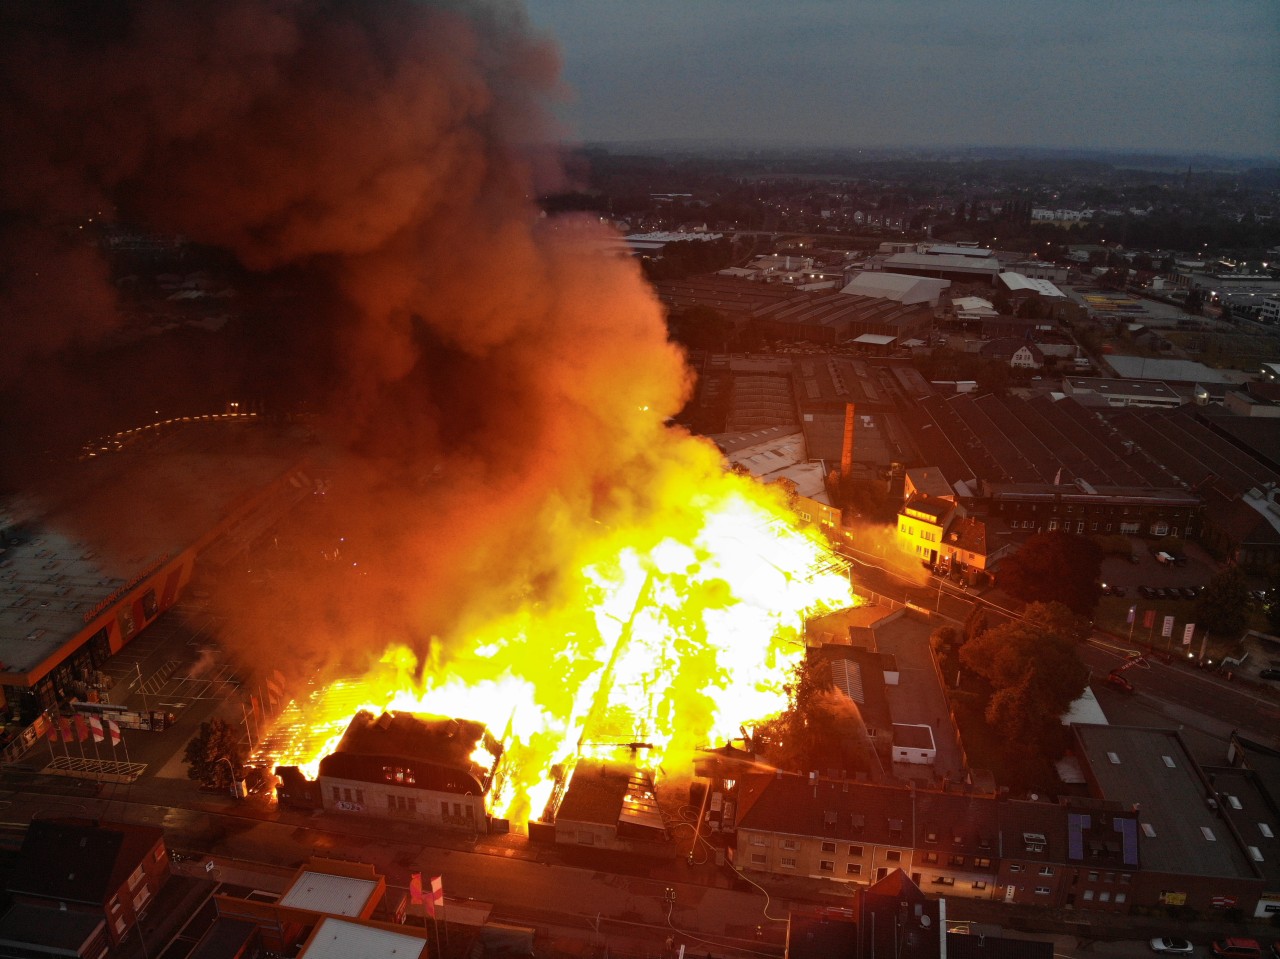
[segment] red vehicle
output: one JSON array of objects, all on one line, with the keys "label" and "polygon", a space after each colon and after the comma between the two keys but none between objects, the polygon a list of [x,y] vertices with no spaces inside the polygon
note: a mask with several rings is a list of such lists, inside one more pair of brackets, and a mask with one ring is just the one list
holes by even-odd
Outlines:
[{"label": "red vehicle", "polygon": [[1133,693],[1135,689],[1134,685],[1130,682],[1117,670],[1113,670],[1106,678],[1106,682],[1110,685],[1125,693]]},{"label": "red vehicle", "polygon": [[1261,959],[1262,954],[1259,943],[1253,939],[1235,937],[1213,942],[1212,951],[1214,955],[1223,959]]}]

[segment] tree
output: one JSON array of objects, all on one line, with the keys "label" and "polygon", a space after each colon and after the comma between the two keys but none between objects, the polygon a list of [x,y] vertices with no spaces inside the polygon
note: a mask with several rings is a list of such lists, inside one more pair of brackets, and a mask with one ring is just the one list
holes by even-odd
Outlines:
[{"label": "tree", "polygon": [[1231,566],[1219,572],[1212,578],[1198,598],[1195,611],[1197,622],[1210,632],[1227,637],[1234,637],[1242,633],[1247,623],[1250,598],[1247,580],[1239,567]]},{"label": "tree", "polygon": [[1073,644],[1083,643],[1091,634],[1091,624],[1088,619],[1075,613],[1065,605],[1057,602],[1040,603],[1036,602],[1030,604],[1024,609],[1023,616],[1024,620],[1044,632],[1061,638]]},{"label": "tree", "polygon": [[960,660],[964,667],[984,678],[993,690],[985,712],[986,722],[1008,742],[1010,749],[1032,755],[1059,755],[1064,742],[1060,717],[1084,689],[1088,674],[1075,649],[1082,631],[1080,620],[1059,604],[1031,604],[1024,619],[993,627],[961,647]]},{"label": "tree", "polygon": [[1058,602],[1077,614],[1088,616],[1094,609],[1101,594],[1100,577],[1102,550],[1092,539],[1058,530],[1033,534],[1020,549],[1001,564],[997,581],[999,586],[1011,595],[1028,602]]},{"label": "tree", "polygon": [[212,787],[229,789],[232,784],[234,771],[235,778],[239,778],[244,760],[236,731],[224,720],[216,718],[201,724],[199,730],[186,745],[183,759],[188,765],[188,778]]}]

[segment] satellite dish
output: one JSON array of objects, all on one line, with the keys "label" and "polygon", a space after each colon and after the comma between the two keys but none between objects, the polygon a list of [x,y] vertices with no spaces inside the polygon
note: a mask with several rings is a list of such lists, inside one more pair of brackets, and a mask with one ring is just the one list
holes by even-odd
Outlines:
[{"label": "satellite dish", "polygon": [[923,927],[928,928],[931,924],[931,917],[925,913],[920,916],[920,922]]}]

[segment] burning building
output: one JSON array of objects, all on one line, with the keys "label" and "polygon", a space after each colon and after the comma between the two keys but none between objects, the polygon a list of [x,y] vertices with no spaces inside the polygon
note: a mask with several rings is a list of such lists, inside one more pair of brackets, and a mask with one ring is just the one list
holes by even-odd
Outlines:
[{"label": "burning building", "polygon": [[284,803],[336,811],[410,820],[472,832],[487,831],[489,824],[489,796],[501,772],[502,746],[480,722],[402,712],[384,712],[378,716],[363,709],[352,718],[335,750],[320,760],[318,776],[312,782],[296,767],[279,767],[279,798]]},{"label": "burning building", "polygon": [[557,843],[628,852],[657,857],[674,855],[674,847],[669,843],[670,834],[656,801],[653,772],[628,764],[585,759],[576,766],[555,816],[554,837]]}]

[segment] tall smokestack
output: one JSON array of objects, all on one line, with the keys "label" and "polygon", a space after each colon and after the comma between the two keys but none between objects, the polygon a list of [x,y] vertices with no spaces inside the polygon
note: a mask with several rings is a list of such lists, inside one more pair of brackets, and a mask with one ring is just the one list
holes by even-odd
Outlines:
[{"label": "tall smokestack", "polygon": [[841,478],[850,476],[852,471],[854,443],[855,413],[855,404],[849,403],[846,407],[841,459]]}]

